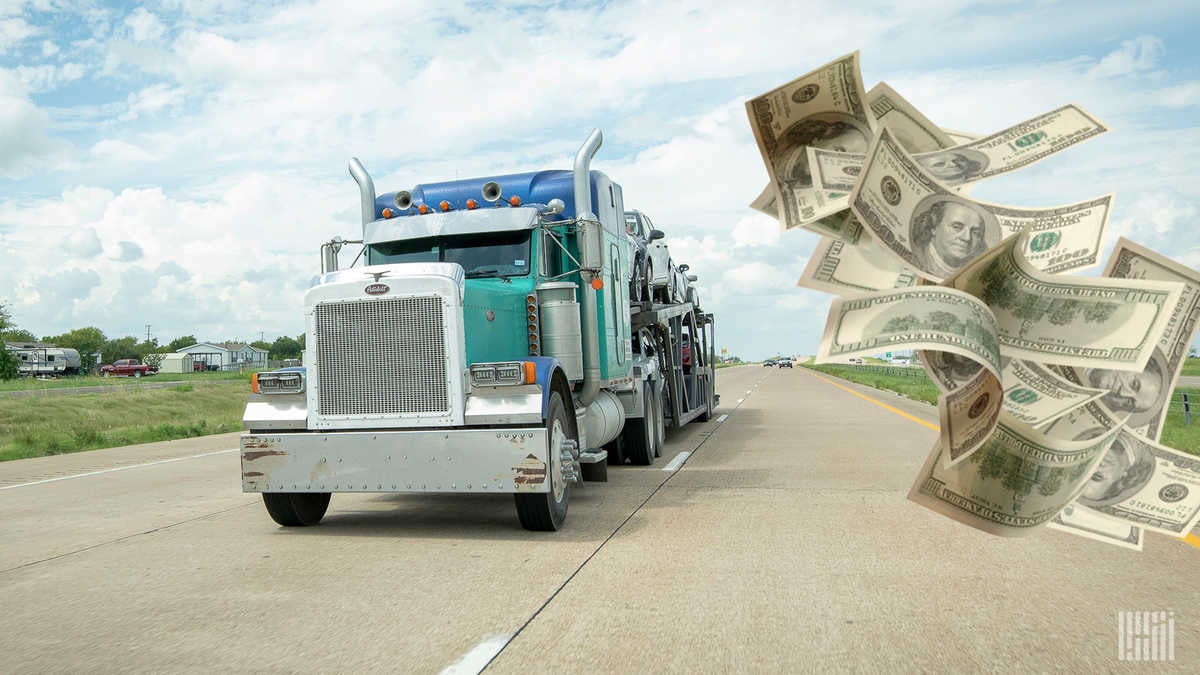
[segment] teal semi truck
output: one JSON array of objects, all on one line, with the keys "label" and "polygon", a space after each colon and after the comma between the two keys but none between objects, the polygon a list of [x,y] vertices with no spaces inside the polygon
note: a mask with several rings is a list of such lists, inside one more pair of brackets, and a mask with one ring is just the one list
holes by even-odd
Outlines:
[{"label": "teal semi truck", "polygon": [[[333,239],[322,248],[322,272],[304,296],[306,343],[304,366],[257,374],[245,412],[241,451],[243,491],[261,493],[269,515],[282,526],[312,526],[323,519],[333,492],[513,493],[519,522],[529,530],[558,530],[564,523],[572,488],[585,480],[606,481],[608,464],[652,464],[663,446],[667,429],[710,418],[715,404],[713,317],[690,302],[660,303],[645,293],[644,265],[634,265],[639,243],[627,228],[621,187],[589,164],[603,141],[597,128],[578,151],[572,170],[550,170],[419,185],[407,190],[377,194],[372,179],[356,158],[348,166],[360,189],[362,240]],[[339,250],[346,243],[361,244],[362,266],[338,269]]]}]

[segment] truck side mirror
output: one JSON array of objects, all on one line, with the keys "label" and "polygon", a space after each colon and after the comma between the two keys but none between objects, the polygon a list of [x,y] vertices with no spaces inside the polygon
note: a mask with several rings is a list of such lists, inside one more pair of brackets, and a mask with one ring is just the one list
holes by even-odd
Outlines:
[{"label": "truck side mirror", "polygon": [[687,264],[682,264],[678,266],[678,270],[682,273],[683,273],[687,272],[690,268],[691,267]]},{"label": "truck side mirror", "polygon": [[656,229],[652,229],[649,234],[648,241],[653,241],[663,239],[666,235],[660,230]]}]

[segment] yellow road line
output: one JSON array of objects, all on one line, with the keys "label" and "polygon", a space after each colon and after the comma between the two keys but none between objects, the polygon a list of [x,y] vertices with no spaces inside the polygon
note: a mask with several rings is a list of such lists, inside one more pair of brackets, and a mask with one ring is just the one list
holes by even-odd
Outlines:
[{"label": "yellow road line", "polygon": [[[814,377],[859,397],[929,428],[936,431],[940,431],[940,427],[884,403],[847,387],[827,378],[817,374],[810,369],[804,368],[803,370]],[[1200,549],[1200,537],[1195,534],[1187,534],[1182,540]]]},{"label": "yellow road line", "polygon": [[809,374],[825,382],[866,400],[890,411],[920,424],[935,431],[940,431],[940,427],[882,402],[817,374],[810,369],[803,368]]}]

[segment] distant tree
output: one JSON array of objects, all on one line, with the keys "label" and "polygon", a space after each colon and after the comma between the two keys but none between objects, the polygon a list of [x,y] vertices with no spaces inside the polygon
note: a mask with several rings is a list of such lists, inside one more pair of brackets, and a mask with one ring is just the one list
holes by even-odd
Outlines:
[{"label": "distant tree", "polygon": [[302,344],[298,341],[292,338],[286,336],[282,336],[276,339],[269,349],[269,358],[276,360],[300,358],[303,350]]},{"label": "distant tree", "polygon": [[165,356],[163,353],[148,353],[142,357],[142,362],[155,368],[160,368]]},{"label": "distant tree", "polygon": [[184,335],[173,340],[167,345],[166,350],[172,352],[177,352],[181,349],[198,343],[197,339],[192,335]]},{"label": "distant tree", "polygon": [[11,328],[0,333],[0,337],[3,341],[12,342],[37,342],[37,337],[28,330]]},{"label": "distant tree", "polygon": [[300,346],[302,350],[306,349],[306,335],[302,332],[296,339]]},{"label": "distant tree", "polygon": [[271,343],[261,340],[250,342],[250,346],[265,350],[269,352],[271,347]]},{"label": "distant tree", "polygon": [[107,341],[106,335],[97,327],[86,327],[72,330],[66,333],[56,336],[45,336],[43,341],[55,344],[60,347],[72,348],[79,352],[84,369],[92,367],[96,361],[96,355],[102,352]]},{"label": "distant tree", "polygon": [[138,343],[135,348],[137,350],[137,354],[136,358],[138,358],[145,362],[145,357],[150,354],[161,352],[161,349],[156,338],[152,338],[152,339]]},{"label": "distant tree", "polygon": [[1196,347],[1192,347],[1189,352],[1189,358],[1200,358],[1200,351]]},{"label": "distant tree", "polygon": [[127,336],[117,339],[109,340],[104,344],[103,351],[105,362],[110,363],[122,359],[140,358],[141,354],[139,350],[137,338],[133,336]]}]

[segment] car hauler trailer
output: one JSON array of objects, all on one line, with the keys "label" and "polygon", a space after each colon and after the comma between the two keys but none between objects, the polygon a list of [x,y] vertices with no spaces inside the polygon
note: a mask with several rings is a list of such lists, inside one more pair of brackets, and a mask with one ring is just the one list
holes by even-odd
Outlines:
[{"label": "car hauler trailer", "polygon": [[361,191],[363,267],[338,269],[338,251],[347,241],[337,238],[322,247],[322,272],[305,295],[306,345],[303,367],[257,374],[245,413],[241,450],[243,491],[262,493],[268,513],[282,526],[314,525],[323,518],[333,492],[513,493],[520,523],[530,530],[557,530],[563,525],[572,489],[585,480],[606,480],[608,463],[651,464],[664,443],[665,429],[708,418],[715,404],[713,318],[690,303],[631,302],[633,243],[625,228],[621,187],[589,165],[603,138],[595,129],[576,155],[573,170],[552,170],[419,185],[409,190],[376,194],[372,179],[356,158],[349,168]]}]

